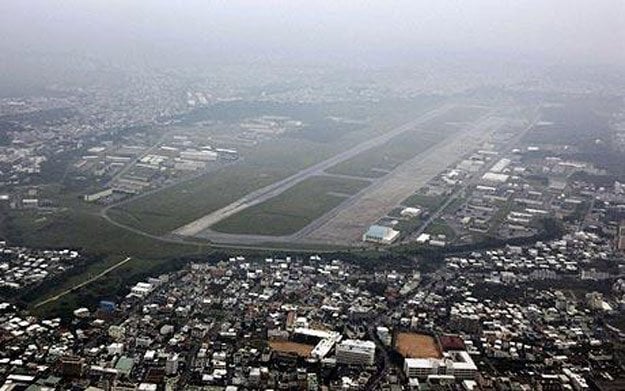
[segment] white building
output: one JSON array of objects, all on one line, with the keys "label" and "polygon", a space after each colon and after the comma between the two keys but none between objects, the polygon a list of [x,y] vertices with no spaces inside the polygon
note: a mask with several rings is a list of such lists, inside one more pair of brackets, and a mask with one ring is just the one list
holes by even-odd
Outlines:
[{"label": "white building", "polygon": [[424,379],[431,375],[450,375],[461,380],[473,380],[477,372],[477,367],[470,356],[467,351],[450,351],[445,353],[444,357],[440,359],[434,358],[406,358],[404,364],[404,371],[407,377],[412,378],[419,378]]},{"label": "white building", "polygon": [[179,355],[176,353],[171,353],[167,358],[165,365],[165,371],[167,375],[174,375],[178,372],[179,360]]},{"label": "white building", "polygon": [[293,335],[299,335],[307,337],[319,338],[320,340],[313,349],[310,354],[311,357],[319,359],[323,359],[332,349],[337,342],[341,340],[342,337],[340,333],[334,331],[330,331],[318,330],[306,328],[296,328],[293,333]]},{"label": "white building", "polygon": [[407,207],[400,212],[401,217],[418,217],[422,212],[421,208]]},{"label": "white building", "polygon": [[363,241],[368,242],[384,244],[391,244],[399,238],[400,232],[388,227],[377,225],[371,225],[368,230],[363,236]]},{"label": "white building", "polygon": [[337,345],[336,350],[337,363],[349,365],[373,365],[374,363],[376,347],[374,341],[354,340],[347,339]]},{"label": "white building", "polygon": [[89,202],[93,202],[103,198],[111,196],[113,193],[113,189],[109,188],[108,189],[102,190],[102,191],[91,194],[84,195],[84,201]]},{"label": "white building", "polygon": [[181,159],[188,160],[193,160],[206,162],[207,161],[213,161],[217,160],[218,154],[217,152],[208,150],[188,150],[180,152]]},{"label": "white building", "polygon": [[131,293],[129,294],[137,297],[144,298],[150,293],[153,291],[154,287],[152,284],[147,283],[143,282],[139,282],[132,288],[131,289]]},{"label": "white building", "polygon": [[511,160],[506,158],[502,158],[495,165],[491,166],[493,167],[489,170],[494,173],[499,173],[503,172],[506,167],[511,163]]},{"label": "white building", "polygon": [[392,340],[392,336],[388,327],[379,326],[376,330],[376,333],[378,337],[383,343],[384,345],[389,346],[391,345]]},{"label": "white building", "polygon": [[431,238],[431,235],[426,233],[422,233],[417,237],[416,242],[421,244],[429,242]]},{"label": "white building", "polygon": [[486,172],[482,177],[482,179],[488,182],[492,182],[501,183],[507,182],[509,178],[509,175],[505,174],[490,172]]}]

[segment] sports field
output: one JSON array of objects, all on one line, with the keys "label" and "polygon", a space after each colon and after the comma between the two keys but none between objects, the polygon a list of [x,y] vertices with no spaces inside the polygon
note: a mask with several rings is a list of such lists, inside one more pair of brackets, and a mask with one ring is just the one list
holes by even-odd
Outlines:
[{"label": "sports field", "polygon": [[404,358],[441,358],[442,355],[435,339],[431,336],[423,334],[401,332],[397,334],[395,340],[395,348]]},{"label": "sports field", "polygon": [[293,353],[300,357],[308,357],[315,346],[305,344],[287,341],[270,341],[269,344],[270,348],[278,352],[283,353]]}]

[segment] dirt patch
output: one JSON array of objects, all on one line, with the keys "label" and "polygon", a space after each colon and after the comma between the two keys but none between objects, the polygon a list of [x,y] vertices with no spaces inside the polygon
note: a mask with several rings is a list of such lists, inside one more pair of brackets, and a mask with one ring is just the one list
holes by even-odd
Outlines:
[{"label": "dirt patch", "polygon": [[301,357],[308,357],[315,346],[305,344],[287,341],[269,341],[270,348],[281,353],[293,353]]},{"label": "dirt patch", "polygon": [[395,348],[404,358],[442,358],[442,355],[435,339],[431,336],[423,334],[409,333],[398,333],[395,340]]}]

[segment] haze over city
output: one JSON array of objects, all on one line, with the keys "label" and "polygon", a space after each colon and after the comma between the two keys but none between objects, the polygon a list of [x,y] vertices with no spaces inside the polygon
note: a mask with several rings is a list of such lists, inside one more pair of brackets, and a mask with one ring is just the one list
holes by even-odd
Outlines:
[{"label": "haze over city", "polygon": [[560,0],[503,2],[494,0],[462,1],[393,1],[389,2],[337,1],[291,1],[273,0],[260,2],[243,0],[225,1],[88,1],[4,1],[1,6],[0,43],[3,50],[30,51],[49,53],[79,53],[96,56],[149,57],[155,56],[167,61],[170,54],[185,55],[179,61],[211,61],[245,59],[326,61],[336,59],[347,61],[355,55],[357,61],[385,62],[389,60],[402,61],[435,53],[461,54],[477,56],[493,53],[503,56],[541,58],[550,61],[571,61],[584,64],[593,63],[623,64],[625,50],[623,46],[625,5],[619,0],[602,0],[597,2]]},{"label": "haze over city", "polygon": [[330,1],[5,0],[0,7],[0,390],[165,390],[624,390],[625,382],[625,2],[616,0]]}]

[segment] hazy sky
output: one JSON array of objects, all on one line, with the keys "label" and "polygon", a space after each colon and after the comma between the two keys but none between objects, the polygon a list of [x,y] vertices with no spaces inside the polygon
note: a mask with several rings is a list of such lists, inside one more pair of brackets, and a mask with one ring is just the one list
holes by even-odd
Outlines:
[{"label": "hazy sky", "polygon": [[373,1],[339,0],[0,0],[0,48],[32,51],[101,53],[105,54],[178,56],[182,53],[215,59],[219,58],[313,56],[392,55],[433,51],[482,53],[491,52],[519,56],[547,56],[552,59],[579,62],[625,64],[625,0],[379,0]]}]

